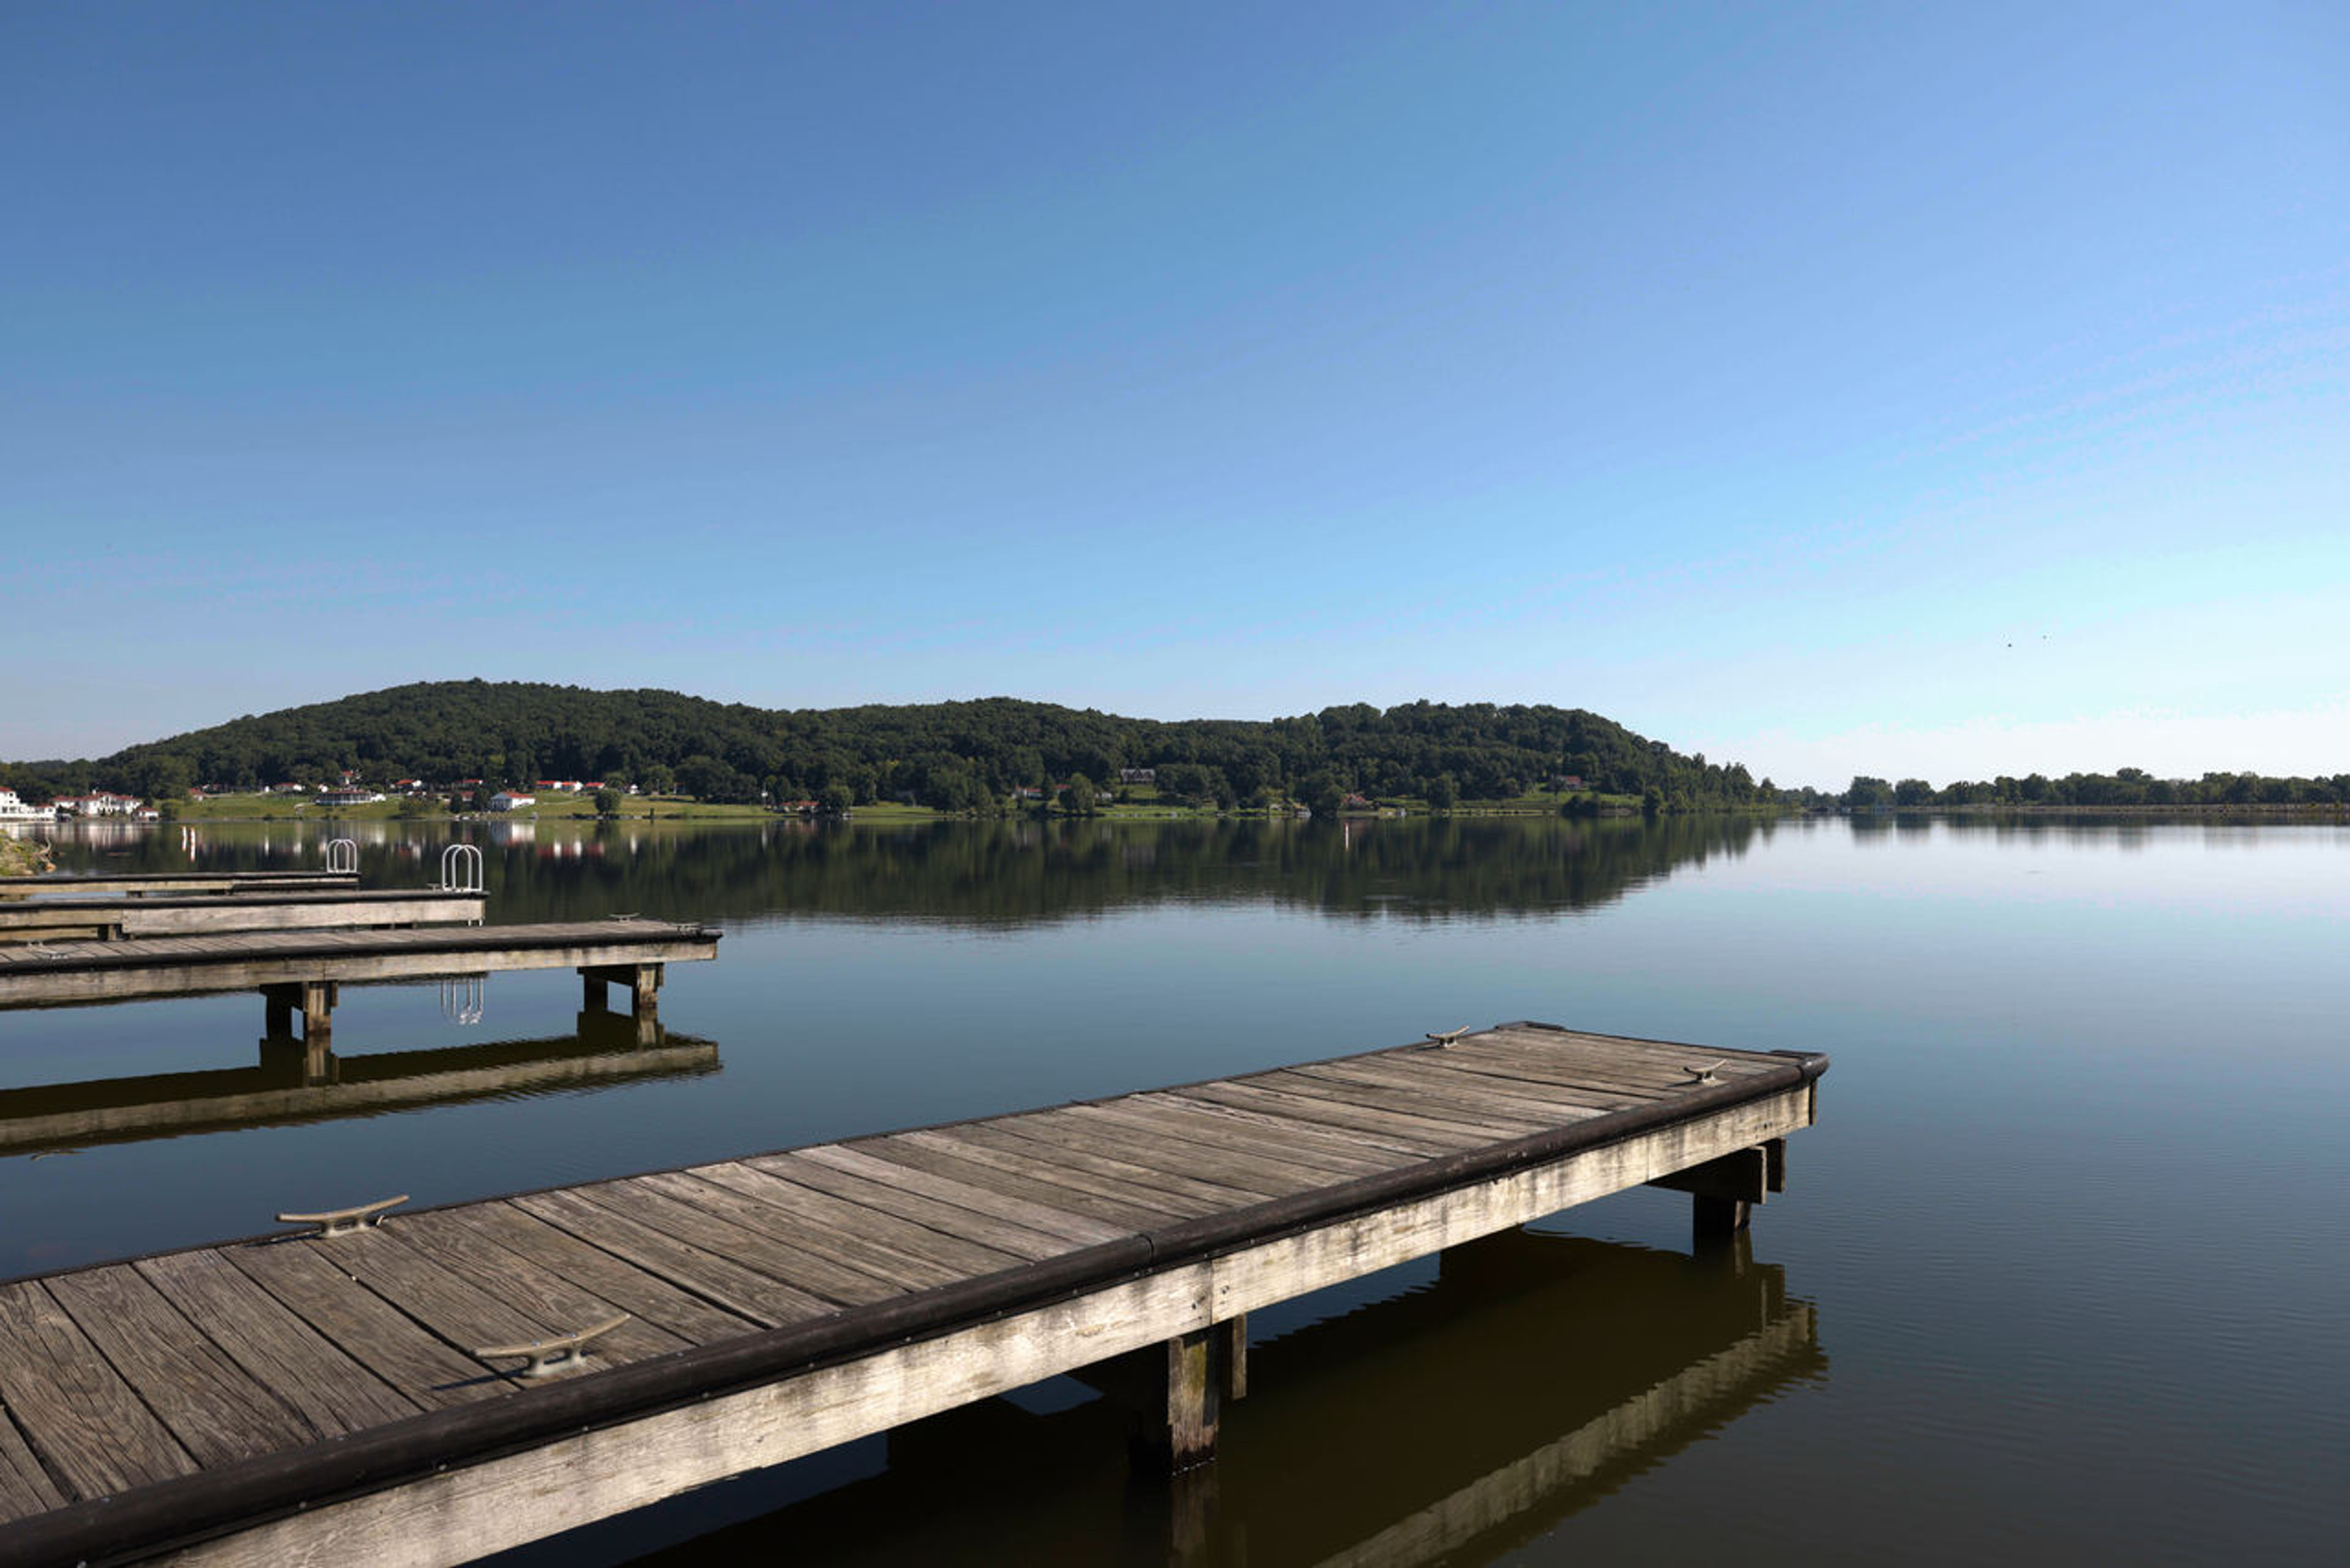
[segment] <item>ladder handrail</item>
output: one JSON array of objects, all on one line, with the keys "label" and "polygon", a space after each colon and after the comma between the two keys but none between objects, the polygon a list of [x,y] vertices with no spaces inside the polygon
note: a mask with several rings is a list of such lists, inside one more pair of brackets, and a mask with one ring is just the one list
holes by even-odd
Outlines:
[{"label": "ladder handrail", "polygon": [[471,843],[451,843],[444,848],[442,858],[440,888],[445,891],[485,893],[485,867],[481,850]]}]

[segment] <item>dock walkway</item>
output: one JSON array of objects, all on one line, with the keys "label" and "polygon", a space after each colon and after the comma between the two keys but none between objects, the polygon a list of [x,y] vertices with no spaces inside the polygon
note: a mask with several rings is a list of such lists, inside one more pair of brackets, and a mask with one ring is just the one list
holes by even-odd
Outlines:
[{"label": "dock walkway", "polygon": [[480,922],[486,913],[486,895],[473,891],[349,888],[313,892],[246,892],[232,896],[208,895],[153,897],[58,897],[0,903],[0,941],[97,940],[120,940],[233,931],[312,929],[354,927],[394,927],[442,922]]},{"label": "dock walkway", "polygon": [[[1813,1123],[1823,1058],[1621,1039],[1526,1024],[1186,1085],[390,1217],[378,1228],[230,1243],[0,1284],[0,1561],[171,1559],[192,1563],[457,1563],[1069,1371],[1119,1389],[1137,1412],[1137,1432],[1177,1469],[1212,1455],[1222,1401],[1245,1392],[1245,1314],[1645,1182],[1695,1192],[1700,1231],[1729,1232],[1784,1180],[1784,1137]],[[516,1364],[590,1333],[568,1372],[530,1380]]]},{"label": "dock walkway", "polygon": [[228,992],[259,991],[266,1004],[265,1042],[294,1043],[303,1048],[307,1083],[331,1081],[331,1015],[342,986],[477,976],[502,971],[576,967],[583,978],[583,1006],[601,1013],[611,983],[627,987],[640,1044],[658,1037],[657,999],[669,962],[714,960],[722,932],[715,928],[630,918],[598,921],[382,930],[293,930],[0,946],[0,1009],[88,1005]]},{"label": "dock walkway", "polygon": [[142,897],[162,894],[203,894],[219,896],[253,892],[282,892],[357,888],[358,873],[291,869],[206,872],[195,870],[105,874],[48,873],[0,879],[0,901],[53,893],[72,896],[111,894]]},{"label": "dock walkway", "polygon": [[262,931],[197,937],[154,937],[129,942],[85,941],[48,944],[38,949],[0,947],[0,1008],[251,990],[279,983],[318,981],[359,983],[525,969],[625,965],[712,958],[721,933],[713,928],[630,919],[591,921],[389,930]]}]

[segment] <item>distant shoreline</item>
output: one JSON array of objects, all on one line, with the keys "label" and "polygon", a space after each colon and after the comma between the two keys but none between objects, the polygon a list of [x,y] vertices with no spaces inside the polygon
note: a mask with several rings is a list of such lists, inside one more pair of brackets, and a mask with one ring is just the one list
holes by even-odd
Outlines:
[{"label": "distant shoreline", "polygon": [[[988,815],[891,803],[855,806],[846,814],[781,812],[749,804],[633,800],[620,813],[606,817],[586,809],[525,807],[513,812],[411,813],[375,806],[329,812],[310,809],[241,813],[184,808],[160,825],[424,823],[549,823],[631,825],[857,822],[899,825],[952,822],[1139,822],[1300,819],[1286,808],[1257,810],[1159,804],[1104,806],[1088,814],[1017,810]],[[1859,822],[1942,817],[2108,817],[2120,819],[2325,821],[2350,818],[2350,804],[2305,802],[2168,805],[1975,804],[1871,807],[1769,805],[1664,813],[1677,817],[1734,815],[1785,819],[1842,818]],[[1439,811],[1420,805],[1342,812],[1334,820],[1354,822],[1411,819],[1548,819],[1565,815],[1556,808],[1520,802],[1469,803]],[[1575,820],[1619,820],[1641,815],[1638,805],[1611,803]],[[71,829],[72,818],[44,826]]]},{"label": "distant shoreline", "polygon": [[2330,802],[2233,803],[2168,805],[2128,804],[2072,805],[2057,803],[2007,804],[1981,803],[1854,809],[1837,806],[1818,814],[1856,817],[1956,815],[2094,815],[2214,818],[2241,816],[2342,816],[2350,814],[2350,805]]}]

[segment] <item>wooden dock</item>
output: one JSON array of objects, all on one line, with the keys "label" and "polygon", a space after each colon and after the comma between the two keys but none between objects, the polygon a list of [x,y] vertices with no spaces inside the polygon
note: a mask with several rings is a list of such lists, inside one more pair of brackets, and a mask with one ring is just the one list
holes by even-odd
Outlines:
[{"label": "wooden dock", "polygon": [[358,873],[301,870],[186,871],[103,874],[52,873],[0,879],[0,900],[56,894],[73,896],[109,894],[139,897],[187,894],[222,896],[244,893],[308,891],[357,888]]},{"label": "wooden dock", "polygon": [[316,892],[155,897],[50,897],[0,905],[0,941],[109,940],[233,931],[402,927],[452,922],[479,923],[485,918],[487,899],[483,893],[424,889],[348,889]]},{"label": "wooden dock", "polygon": [[[415,1213],[395,1213],[377,1228],[226,1244],[0,1284],[0,1560],[171,1560],[191,1563],[458,1563],[1072,1370],[1127,1393],[1139,1441],[1174,1469],[1212,1456],[1224,1402],[1246,1391],[1246,1314],[1645,1182],[1695,1193],[1700,1234],[1730,1235],[1784,1181],[1786,1137],[1812,1124],[1824,1058],[1611,1038],[1524,1023],[1263,1073]],[[563,1368],[536,1380],[517,1374],[527,1357]]]},{"label": "wooden dock", "polygon": [[343,984],[386,983],[530,969],[575,968],[583,975],[586,1008],[601,1012],[610,982],[628,988],[635,1017],[649,1044],[667,962],[713,960],[721,932],[715,928],[633,919],[603,921],[386,930],[275,931],[0,947],[0,1009],[82,1005],[229,992],[259,991],[266,1001],[266,1037],[305,1043],[317,1082],[331,1043],[331,1012]]}]

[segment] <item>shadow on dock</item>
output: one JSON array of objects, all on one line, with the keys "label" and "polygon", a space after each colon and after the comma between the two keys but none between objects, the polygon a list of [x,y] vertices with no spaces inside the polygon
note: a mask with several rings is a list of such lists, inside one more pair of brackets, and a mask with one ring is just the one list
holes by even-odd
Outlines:
[{"label": "shadow on dock", "polygon": [[1166,1484],[1132,1481],[1121,1453],[1122,1412],[1066,1378],[899,1428],[888,1436],[495,1559],[504,1564],[632,1561],[681,1565],[738,1554],[841,1563],[1069,1562],[1359,1568],[1486,1562],[1516,1549],[1826,1367],[1812,1303],[1789,1297],[1781,1268],[1753,1262],[1745,1235],[1692,1256],[1517,1230],[1443,1254],[1433,1278],[1345,1314],[1255,1342],[1246,1400],[1226,1414],[1220,1460]]}]

